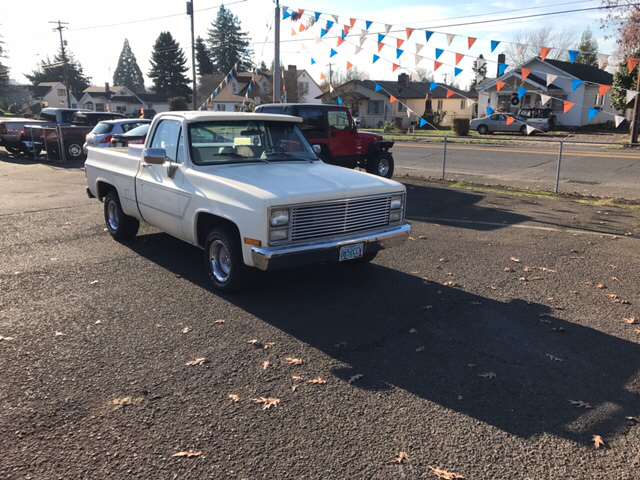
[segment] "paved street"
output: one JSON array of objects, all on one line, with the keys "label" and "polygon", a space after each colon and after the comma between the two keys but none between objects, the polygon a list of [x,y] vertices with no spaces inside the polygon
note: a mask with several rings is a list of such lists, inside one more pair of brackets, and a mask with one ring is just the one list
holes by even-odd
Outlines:
[{"label": "paved street", "polygon": [[[200,250],[144,225],[133,242],[118,244],[105,231],[101,204],[85,196],[83,169],[48,165],[0,154],[0,439],[0,479],[138,478],[143,479],[345,479],[436,478],[431,467],[457,473],[468,479],[637,479],[640,466],[640,327],[623,321],[640,315],[640,214],[639,210],[581,204],[569,200],[458,189],[418,180],[406,181],[412,238],[404,248],[382,252],[370,266],[346,265],[264,274],[255,291],[224,297],[209,290]],[[251,399],[277,397],[281,402],[266,411]],[[395,149],[399,166],[403,152],[414,153],[419,149],[408,146]],[[183,451],[202,452],[193,458],[171,456]],[[595,450],[593,435],[601,436],[606,446]],[[411,461],[391,462],[403,451]],[[437,151],[426,148],[418,150],[428,159]],[[287,358],[302,359],[300,366],[288,363]],[[203,365],[184,365],[204,357]],[[490,154],[474,150],[477,159]]]},{"label": "paved street", "polygon": [[[513,140],[509,145],[464,144],[451,139],[447,147],[446,178],[463,180],[476,183],[523,187],[533,189],[553,191],[556,179],[559,145],[542,142],[516,143],[511,136],[506,136],[504,141]],[[640,153],[635,150],[606,148],[565,142],[563,148],[559,192],[640,199]],[[442,178],[443,143],[396,142],[393,149],[397,173]]]}]

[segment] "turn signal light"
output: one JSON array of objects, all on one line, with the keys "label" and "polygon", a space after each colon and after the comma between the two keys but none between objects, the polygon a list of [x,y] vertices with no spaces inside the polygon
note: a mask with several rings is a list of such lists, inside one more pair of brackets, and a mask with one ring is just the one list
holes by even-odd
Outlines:
[{"label": "turn signal light", "polygon": [[261,241],[259,240],[252,239],[245,237],[244,239],[244,243],[250,245],[260,247],[261,245]]}]

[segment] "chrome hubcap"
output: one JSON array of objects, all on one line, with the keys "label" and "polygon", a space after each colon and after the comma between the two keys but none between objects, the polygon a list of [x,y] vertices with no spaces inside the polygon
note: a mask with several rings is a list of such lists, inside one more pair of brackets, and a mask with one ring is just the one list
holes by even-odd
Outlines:
[{"label": "chrome hubcap", "polygon": [[82,150],[80,146],[76,144],[74,144],[69,147],[69,151],[70,155],[74,156],[78,156],[80,155]]},{"label": "chrome hubcap", "polygon": [[108,225],[111,231],[116,231],[118,227],[119,221],[117,212],[117,208],[114,201],[108,203],[107,209]]},{"label": "chrome hubcap", "polygon": [[221,282],[225,282],[228,278],[231,270],[231,259],[227,248],[223,242],[219,240],[215,240],[211,245],[209,251],[209,257],[212,271],[216,279]]},{"label": "chrome hubcap", "polygon": [[389,169],[389,163],[387,159],[383,159],[379,162],[378,167],[378,172],[380,176],[384,176],[388,173]]}]

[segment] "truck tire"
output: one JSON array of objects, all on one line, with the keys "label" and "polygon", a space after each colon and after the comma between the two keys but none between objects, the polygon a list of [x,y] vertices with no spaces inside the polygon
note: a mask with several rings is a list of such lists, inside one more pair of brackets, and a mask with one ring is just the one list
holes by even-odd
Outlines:
[{"label": "truck tire", "polygon": [[83,144],[77,141],[73,140],[65,145],[66,152],[65,152],[68,159],[73,161],[78,160],[84,160],[86,157],[83,151]]},{"label": "truck tire", "polygon": [[112,190],[104,197],[104,213],[106,226],[109,233],[114,239],[119,241],[133,238],[137,234],[139,227],[139,221],[135,218],[127,215],[123,212],[117,192]]},{"label": "truck tire", "polygon": [[207,236],[204,247],[204,261],[207,274],[214,287],[224,293],[234,293],[246,289],[253,281],[255,271],[244,264],[240,239],[236,232],[230,227],[224,226],[212,229]]},{"label": "truck tire", "polygon": [[33,158],[34,154],[37,158],[42,152],[42,147],[30,147],[32,148],[23,147],[23,152],[25,156],[29,156]]},{"label": "truck tire", "polygon": [[5,146],[5,148],[10,154],[17,155],[21,153],[22,151],[23,150],[19,147],[11,146]]},{"label": "truck tire", "polygon": [[382,151],[367,160],[366,169],[367,172],[373,174],[381,176],[387,178],[391,178],[393,174],[394,168],[394,161],[392,155],[386,151]]}]

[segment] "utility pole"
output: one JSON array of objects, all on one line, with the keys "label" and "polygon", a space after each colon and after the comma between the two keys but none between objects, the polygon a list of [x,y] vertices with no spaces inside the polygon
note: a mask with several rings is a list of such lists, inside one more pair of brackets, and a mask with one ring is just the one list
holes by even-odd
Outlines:
[{"label": "utility pole", "polygon": [[[640,95],[636,95],[634,102],[633,117],[632,129],[631,136],[631,144],[637,144],[638,140],[639,126],[639,120],[638,115],[639,117],[640,103]],[[640,89],[640,74],[638,74],[638,70],[636,70],[637,78],[636,90]]]},{"label": "utility pole", "polygon": [[193,108],[194,112],[197,108],[196,103],[196,67],[195,50],[194,27],[194,11],[193,0],[188,0],[186,4],[187,14],[190,15],[191,29],[191,35],[192,57],[192,79],[193,85],[192,90]]},{"label": "utility pole", "polygon": [[67,28],[62,25],[68,25],[68,22],[62,22],[60,20],[56,21],[48,21],[50,23],[59,25],[53,29],[59,31],[61,51],[63,59],[64,67],[64,76],[65,86],[67,94],[67,107],[71,109],[70,92],[70,88],[68,76],[68,61],[65,47],[62,34],[62,29]]},{"label": "utility pole", "polygon": [[279,0],[276,0],[275,15],[274,23],[275,28],[274,32],[275,36],[274,47],[274,60],[273,83],[273,103],[280,103],[281,82],[280,65],[280,9]]}]

